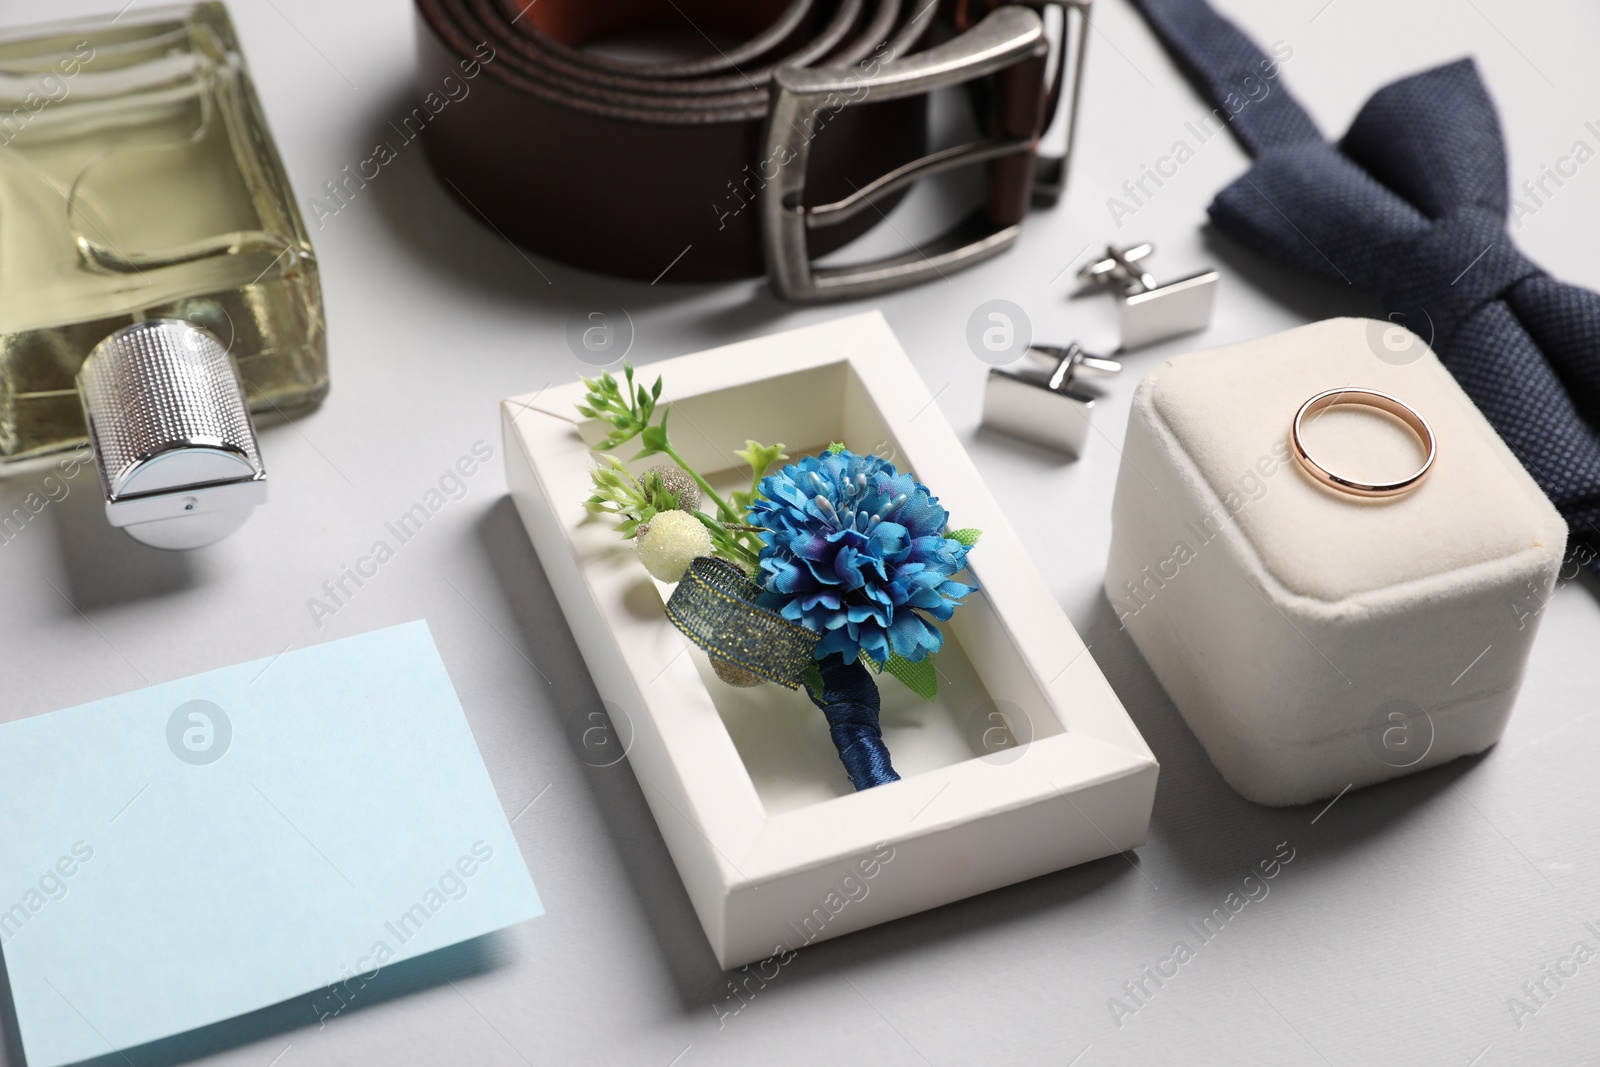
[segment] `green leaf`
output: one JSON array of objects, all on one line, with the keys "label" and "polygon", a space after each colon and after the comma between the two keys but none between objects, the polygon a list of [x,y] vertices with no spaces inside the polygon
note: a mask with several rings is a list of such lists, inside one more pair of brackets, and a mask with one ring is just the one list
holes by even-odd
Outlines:
[{"label": "green leaf", "polygon": [[660,424],[646,427],[641,432],[641,440],[644,447],[634,458],[639,458],[664,452],[670,447],[667,429],[667,418],[670,413],[669,409],[664,413]]},{"label": "green leaf", "polygon": [[847,446],[840,442],[834,442],[829,444],[827,450],[830,454],[837,455],[847,450]]},{"label": "green leaf", "polygon": [[641,440],[643,447],[633,458],[637,459],[665,452],[668,442],[664,426],[647,427],[641,434]]},{"label": "green leaf", "polygon": [[965,528],[948,532],[943,535],[947,538],[952,539],[970,547],[977,543],[981,534],[981,530],[974,528]]},{"label": "green leaf", "polygon": [[933,665],[931,656],[914,663],[892,653],[882,670],[898,679],[919,696],[930,702],[936,698],[938,690],[938,675]]},{"label": "green leaf", "polygon": [[803,677],[806,686],[812,697],[818,700],[822,699],[824,688],[824,684],[817,664],[813,663],[807,667]]},{"label": "green leaf", "polygon": [[652,389],[652,400],[658,400],[662,390],[663,384],[662,376],[658,376]]},{"label": "green leaf", "polygon": [[784,444],[779,444],[770,446],[761,444],[752,440],[747,440],[745,449],[733,453],[751,466],[754,478],[759,479],[773,464],[789,458],[784,452]]}]

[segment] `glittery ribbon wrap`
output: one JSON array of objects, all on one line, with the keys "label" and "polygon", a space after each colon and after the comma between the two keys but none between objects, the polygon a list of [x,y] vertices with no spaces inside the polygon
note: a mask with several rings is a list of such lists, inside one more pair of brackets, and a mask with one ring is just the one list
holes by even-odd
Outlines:
[{"label": "glittery ribbon wrap", "polygon": [[718,557],[706,556],[694,560],[666,604],[666,616],[682,633],[707,654],[789,689],[803,689],[805,672],[814,662],[813,652],[820,635],[754,603],[761,591],[737,565]]},{"label": "glittery ribbon wrap", "polygon": [[813,655],[820,635],[754,603],[761,591],[736,564],[708,555],[694,560],[666,604],[666,616],[686,637],[709,655],[790,689],[805,689],[805,672],[816,664],[822,679],[822,694],[807,694],[823,712],[840,758],[857,791],[899,779],[880,736],[878,688],[866,666],[833,654],[818,664]]}]

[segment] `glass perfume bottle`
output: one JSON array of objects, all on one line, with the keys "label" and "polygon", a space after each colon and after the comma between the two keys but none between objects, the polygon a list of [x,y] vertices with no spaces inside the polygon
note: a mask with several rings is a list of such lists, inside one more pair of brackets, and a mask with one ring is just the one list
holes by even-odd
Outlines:
[{"label": "glass perfume bottle", "polygon": [[[95,447],[110,520],[141,539],[170,548],[205,542],[232,528],[209,512],[260,499],[263,477],[248,414],[233,411],[241,396],[249,411],[285,414],[320,402],[328,389],[325,336],[317,263],[224,6],[211,2],[26,30],[0,38],[0,464],[89,444]],[[121,345],[117,374],[94,379],[95,406],[79,371],[100,343]],[[201,493],[239,478],[252,482],[250,493]],[[248,460],[236,469],[206,459]]]}]

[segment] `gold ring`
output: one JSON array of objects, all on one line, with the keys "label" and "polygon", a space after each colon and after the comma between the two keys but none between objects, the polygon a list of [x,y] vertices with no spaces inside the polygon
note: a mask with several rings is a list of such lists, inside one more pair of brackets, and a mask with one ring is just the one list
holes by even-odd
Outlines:
[{"label": "gold ring", "polygon": [[[1379,498],[1398,496],[1416,488],[1431,471],[1437,454],[1436,439],[1427,421],[1415,410],[1394,396],[1374,390],[1351,388],[1325,390],[1312,397],[1301,406],[1292,423],[1290,441],[1294,455],[1303,471],[1317,484],[1344,493],[1360,497]],[[1426,452],[1426,457],[1419,468],[1407,477],[1391,482],[1375,483],[1363,482],[1336,474],[1313,459],[1304,445],[1301,434],[1303,420],[1309,415],[1340,405],[1371,407],[1387,413],[1398,419],[1414,433]]]}]

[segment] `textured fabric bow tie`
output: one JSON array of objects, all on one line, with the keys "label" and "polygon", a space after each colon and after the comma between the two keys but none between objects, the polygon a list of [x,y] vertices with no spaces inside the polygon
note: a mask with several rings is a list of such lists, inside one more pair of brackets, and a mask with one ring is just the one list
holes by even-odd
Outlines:
[{"label": "textured fabric bow tie", "polygon": [[1229,125],[1256,161],[1245,175],[1221,191],[1208,211],[1217,226],[1241,243],[1278,261],[1378,296],[1392,321],[1409,327],[1429,344],[1568,521],[1573,541],[1600,548],[1600,438],[1588,419],[1600,417],[1600,294],[1556,281],[1517,250],[1506,232],[1509,193],[1503,140],[1495,111],[1472,60],[1466,59],[1395,82],[1376,93],[1361,110],[1341,143],[1327,143],[1304,110],[1281,87],[1269,86],[1277,64],[1201,0],[1134,0],[1156,32],[1231,117]]}]

